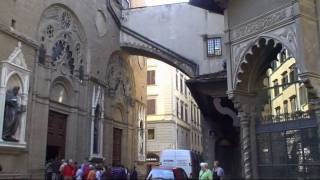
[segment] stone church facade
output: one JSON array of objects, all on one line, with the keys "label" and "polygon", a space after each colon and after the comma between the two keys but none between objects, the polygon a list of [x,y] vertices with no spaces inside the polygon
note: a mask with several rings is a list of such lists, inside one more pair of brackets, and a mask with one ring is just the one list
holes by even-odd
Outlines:
[{"label": "stone church facade", "polygon": [[18,116],[10,119],[19,119],[19,125],[16,131],[7,138],[0,138],[0,155],[2,171],[0,173],[0,178],[43,178],[45,161],[55,157],[74,160],[80,163],[86,158],[103,161],[108,165],[119,164],[132,168],[136,163],[145,159],[145,147],[144,140],[146,92],[146,63],[143,57],[130,55],[120,49],[119,28],[107,9],[106,1],[84,1],[72,0],[68,1],[52,0],[45,1],[2,1],[0,11],[0,79],[0,133],[5,132],[4,125],[8,118],[8,95],[14,87],[20,87],[17,99],[17,108],[25,110],[17,111]]}]

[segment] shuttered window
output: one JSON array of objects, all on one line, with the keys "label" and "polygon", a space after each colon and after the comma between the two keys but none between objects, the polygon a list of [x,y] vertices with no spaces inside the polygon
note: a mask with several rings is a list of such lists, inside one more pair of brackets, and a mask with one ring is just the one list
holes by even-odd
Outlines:
[{"label": "shuttered window", "polygon": [[151,71],[147,71],[147,85],[154,85],[155,83],[155,71],[153,70],[149,70]]},{"label": "shuttered window", "polygon": [[155,99],[151,99],[147,100],[147,113],[148,115],[155,114]]}]

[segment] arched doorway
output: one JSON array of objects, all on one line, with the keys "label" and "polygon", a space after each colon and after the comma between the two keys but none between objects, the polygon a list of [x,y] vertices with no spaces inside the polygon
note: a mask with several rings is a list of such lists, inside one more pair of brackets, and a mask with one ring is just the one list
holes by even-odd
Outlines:
[{"label": "arched doorway", "polygon": [[309,103],[309,94],[305,82],[299,76],[301,72],[299,60],[295,58],[292,51],[283,44],[274,39],[264,37],[258,39],[254,45],[244,55],[237,68],[233,81],[234,90],[230,95],[233,99],[239,112],[238,115],[240,119],[242,160],[243,173],[245,178],[314,178],[319,176],[319,166],[315,165],[320,159],[320,153],[318,144],[317,125],[316,119],[313,111]]},{"label": "arched doorway", "polygon": [[51,106],[49,110],[48,121],[47,139],[46,154],[46,161],[48,161],[56,158],[61,159],[65,159],[66,140],[67,126],[68,112],[58,110],[69,104],[69,98],[70,94],[65,86],[63,82],[56,81],[53,85],[51,89],[50,98],[50,102]]}]

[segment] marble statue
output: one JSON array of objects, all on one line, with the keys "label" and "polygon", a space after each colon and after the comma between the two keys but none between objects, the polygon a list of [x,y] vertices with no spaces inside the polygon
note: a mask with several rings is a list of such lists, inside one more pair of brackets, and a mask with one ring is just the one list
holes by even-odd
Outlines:
[{"label": "marble statue", "polygon": [[17,142],[19,141],[13,137],[15,134],[19,126],[21,117],[21,114],[26,111],[26,107],[23,105],[19,104],[18,99],[18,95],[20,88],[19,86],[16,86],[11,89],[7,91],[6,95],[4,117],[3,130],[2,137],[4,141],[8,141]]}]

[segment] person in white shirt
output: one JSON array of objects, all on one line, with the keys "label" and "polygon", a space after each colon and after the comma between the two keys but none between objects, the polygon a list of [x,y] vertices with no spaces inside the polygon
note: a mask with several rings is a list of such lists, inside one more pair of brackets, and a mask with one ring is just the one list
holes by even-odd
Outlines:
[{"label": "person in white shirt", "polygon": [[83,172],[81,167],[80,165],[77,171],[76,170],[76,174],[75,177],[76,175],[76,180],[82,180]]},{"label": "person in white shirt", "polygon": [[219,162],[220,161],[214,161],[213,165],[213,169],[212,171],[213,175],[213,179],[216,180],[216,179],[218,180],[222,180],[224,175],[224,170],[220,167]]}]

